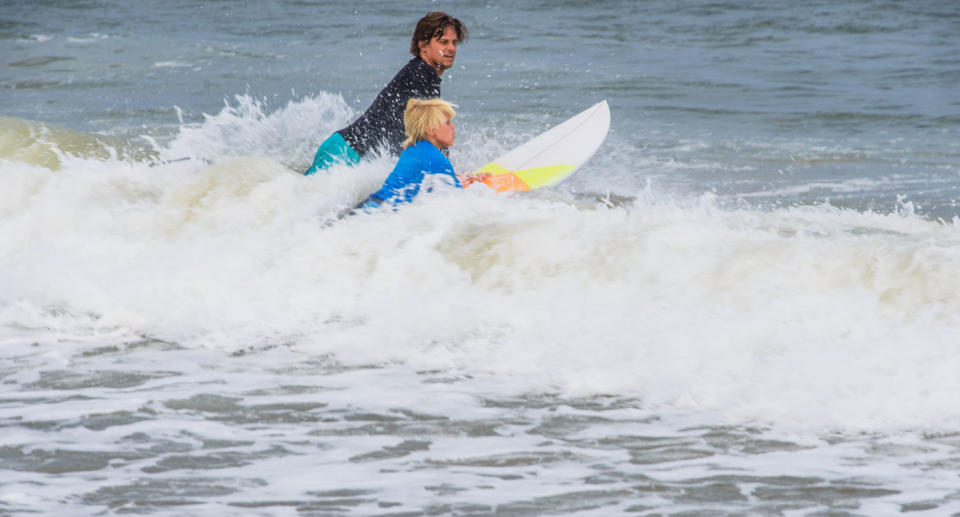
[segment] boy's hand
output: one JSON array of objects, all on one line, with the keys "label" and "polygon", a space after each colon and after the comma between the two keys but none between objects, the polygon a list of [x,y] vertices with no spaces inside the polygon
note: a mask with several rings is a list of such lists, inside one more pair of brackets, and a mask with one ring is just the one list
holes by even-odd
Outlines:
[{"label": "boy's hand", "polygon": [[464,188],[476,182],[485,182],[493,176],[489,173],[472,173],[464,175],[461,179],[461,183]]}]

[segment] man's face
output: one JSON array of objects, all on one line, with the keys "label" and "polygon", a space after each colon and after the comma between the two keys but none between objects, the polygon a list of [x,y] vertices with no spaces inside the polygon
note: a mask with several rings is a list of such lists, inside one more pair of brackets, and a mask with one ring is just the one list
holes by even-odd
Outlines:
[{"label": "man's face", "polygon": [[447,26],[442,34],[425,42],[419,42],[420,52],[420,57],[430,65],[438,70],[439,75],[445,70],[452,67],[456,54],[457,48],[456,41],[457,37],[456,30],[451,26]]}]

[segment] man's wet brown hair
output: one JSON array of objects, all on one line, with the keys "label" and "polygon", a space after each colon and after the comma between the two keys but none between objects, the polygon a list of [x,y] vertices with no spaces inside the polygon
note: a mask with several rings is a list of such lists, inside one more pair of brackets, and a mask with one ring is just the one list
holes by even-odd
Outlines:
[{"label": "man's wet brown hair", "polygon": [[468,38],[468,32],[466,26],[459,20],[443,12],[430,12],[419,20],[415,28],[411,43],[410,51],[416,57],[420,56],[419,42],[427,42],[436,37],[442,36],[447,26],[453,27],[457,35],[456,42],[458,46]]}]

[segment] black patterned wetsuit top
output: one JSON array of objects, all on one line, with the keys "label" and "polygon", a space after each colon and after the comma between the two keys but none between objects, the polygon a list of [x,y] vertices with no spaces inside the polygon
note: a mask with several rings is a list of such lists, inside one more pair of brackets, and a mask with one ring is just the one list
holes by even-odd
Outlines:
[{"label": "black patterned wetsuit top", "polygon": [[414,57],[403,67],[377,96],[369,108],[356,120],[348,126],[338,131],[353,149],[362,156],[383,146],[393,155],[399,155],[401,150],[400,146],[405,138],[403,116],[408,100],[413,97],[420,98],[433,98],[440,97],[440,78],[435,70],[420,57]]}]

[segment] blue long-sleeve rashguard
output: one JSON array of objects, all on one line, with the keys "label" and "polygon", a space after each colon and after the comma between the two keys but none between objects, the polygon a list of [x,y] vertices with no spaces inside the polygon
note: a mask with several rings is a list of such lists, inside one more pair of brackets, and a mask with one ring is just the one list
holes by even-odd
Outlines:
[{"label": "blue long-sleeve rashguard", "polygon": [[451,162],[437,147],[427,140],[420,140],[403,151],[395,167],[378,191],[370,195],[366,201],[359,206],[363,208],[375,208],[384,203],[395,205],[409,203],[418,195],[426,175],[438,175],[457,188],[463,188],[455,174]]}]

